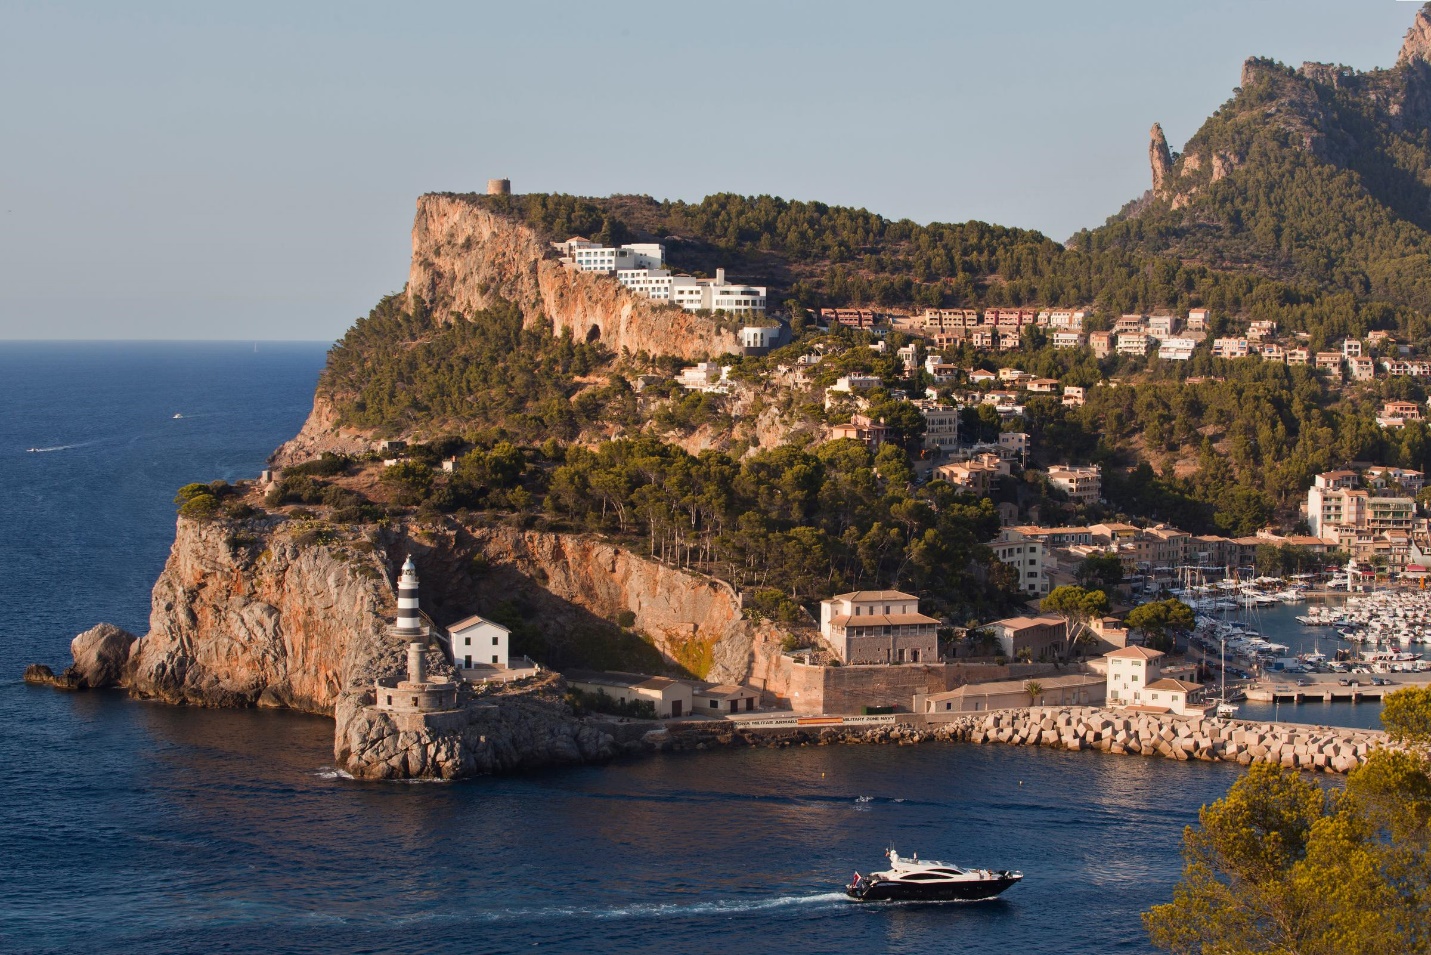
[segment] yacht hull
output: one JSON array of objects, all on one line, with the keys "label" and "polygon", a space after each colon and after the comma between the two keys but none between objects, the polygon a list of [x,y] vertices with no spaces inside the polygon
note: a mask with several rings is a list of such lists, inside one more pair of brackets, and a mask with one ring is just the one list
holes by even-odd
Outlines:
[{"label": "yacht hull", "polygon": [[1020,880],[1023,876],[1004,873],[988,879],[932,884],[916,884],[891,880],[878,881],[861,888],[851,886],[846,888],[846,893],[853,901],[868,902],[922,901],[926,902],[971,901],[986,900],[997,896]]}]

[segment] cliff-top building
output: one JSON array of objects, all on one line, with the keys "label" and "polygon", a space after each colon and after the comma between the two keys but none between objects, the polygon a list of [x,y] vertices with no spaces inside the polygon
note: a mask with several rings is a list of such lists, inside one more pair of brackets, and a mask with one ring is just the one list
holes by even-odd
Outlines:
[{"label": "cliff-top building", "polygon": [[876,664],[933,663],[938,662],[937,619],[921,614],[917,596],[897,591],[859,591],[839,595],[821,602],[820,630],[822,637],[844,664]]}]

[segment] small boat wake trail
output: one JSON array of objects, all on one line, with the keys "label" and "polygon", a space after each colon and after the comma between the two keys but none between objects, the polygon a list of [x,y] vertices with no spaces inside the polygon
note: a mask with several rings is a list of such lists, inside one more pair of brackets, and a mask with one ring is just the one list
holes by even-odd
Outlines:
[{"label": "small boat wake trail", "polygon": [[545,909],[506,910],[483,913],[482,918],[487,921],[524,921],[553,918],[577,918],[602,920],[696,918],[707,916],[731,916],[790,908],[843,906],[847,899],[843,892],[827,892],[809,895],[794,895],[749,899],[727,899],[686,903],[638,903],[601,908],[558,907]]}]

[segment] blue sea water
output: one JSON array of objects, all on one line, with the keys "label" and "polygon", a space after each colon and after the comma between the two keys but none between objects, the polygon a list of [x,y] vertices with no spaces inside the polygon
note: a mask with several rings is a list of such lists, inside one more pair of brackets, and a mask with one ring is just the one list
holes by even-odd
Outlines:
[{"label": "blue sea water", "polygon": [[[187,481],[253,476],[273,447],[297,430],[307,410],[324,349],[307,345],[3,344],[0,349],[0,796],[0,948],[7,952],[779,952],[1100,953],[1149,951],[1137,914],[1169,895],[1180,868],[1181,830],[1237,777],[1236,767],[1016,748],[945,745],[718,751],[451,784],[364,784],[332,772],[329,720],[274,712],[217,712],[133,702],[116,693],[68,694],[23,685],[19,673],[31,660],[63,664],[70,636],[104,619],[143,633],[150,589],[172,540],[174,490]],[[1028,878],[997,902],[961,906],[856,906],[837,894],[852,870],[876,868],[891,841],[902,850],[962,863],[1023,869]]]}]

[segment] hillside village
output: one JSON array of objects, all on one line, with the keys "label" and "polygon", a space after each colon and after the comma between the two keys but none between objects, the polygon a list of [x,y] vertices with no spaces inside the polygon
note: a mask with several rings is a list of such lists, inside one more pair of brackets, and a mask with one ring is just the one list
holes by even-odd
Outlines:
[{"label": "hillside village", "polygon": [[[1105,464],[1086,458],[1052,459],[1024,424],[1035,404],[1078,410],[1100,390],[1116,390],[1154,364],[1248,360],[1308,367],[1330,388],[1354,388],[1379,378],[1427,378],[1431,367],[1384,331],[1343,340],[1335,351],[1309,352],[1306,333],[1278,336],[1276,323],[1257,319],[1242,328],[1202,307],[1172,314],[1102,316],[1091,307],[880,310],[865,308],[771,309],[767,287],[728,281],[723,266],[710,278],[676,273],[659,241],[608,245],[576,235],[550,245],[560,266],[658,304],[733,324],[736,348],[689,364],[620,360],[612,373],[624,377],[646,420],[681,433],[673,410],[698,397],[707,420],[728,416],[722,445],[763,407],[783,407],[778,426],[731,451],[748,456],[775,442],[859,447],[891,475],[906,467],[909,482],[994,504],[997,531],[982,542],[1010,615],[980,621],[961,619],[901,589],[858,590],[819,600],[818,625],[813,606],[779,613],[789,632],[781,656],[743,684],[713,684],[669,674],[571,669],[568,675],[576,700],[627,715],[739,714],[778,709],[814,714],[935,708],[952,712],[989,707],[1035,678],[1051,704],[1117,702],[1101,657],[1160,652],[1141,646],[1150,634],[1122,623],[1121,613],[1200,584],[1306,572],[1322,578],[1351,561],[1351,582],[1417,580],[1431,569],[1431,527],[1418,500],[1425,478],[1417,469],[1359,464],[1315,476],[1296,518],[1239,537],[1186,530],[1163,521],[1129,520],[1104,494]],[[414,487],[454,481],[468,467],[459,442],[425,443],[422,434],[384,441],[369,465],[353,462],[367,478],[342,484],[370,496],[393,476]],[[509,629],[477,615],[444,629],[429,621],[461,671],[480,682],[529,676],[540,663],[499,653],[483,671],[455,645],[473,625],[498,628],[505,649]],[[1094,362],[1057,378],[1021,368],[1020,356],[1049,350],[1084,354]],[[1158,687],[1175,713],[1203,704],[1192,670],[1174,667]],[[1376,422],[1390,430],[1423,418],[1421,401],[1385,401]],[[275,469],[261,482],[270,507],[294,500],[291,477]],[[1106,609],[1090,615],[1057,612],[1061,595],[1096,593]],[[772,615],[770,592],[741,589],[756,619]],[[1119,361],[1117,375],[1087,375],[1104,360]],[[439,445],[457,452],[435,459]]]}]

